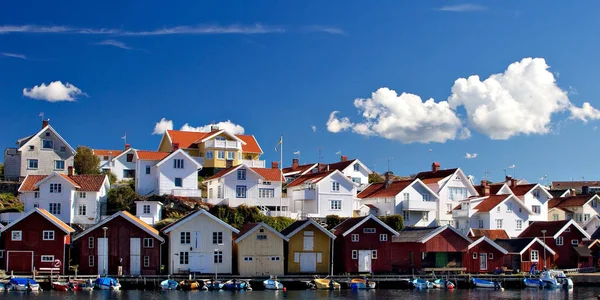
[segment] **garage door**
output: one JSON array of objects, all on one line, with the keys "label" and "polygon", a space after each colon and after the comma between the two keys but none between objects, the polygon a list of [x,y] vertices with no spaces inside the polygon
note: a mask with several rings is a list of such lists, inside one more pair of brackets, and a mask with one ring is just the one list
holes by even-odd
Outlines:
[{"label": "garage door", "polygon": [[21,273],[31,273],[33,269],[33,251],[7,251],[7,268],[9,272],[11,271]]},{"label": "garage door", "polygon": [[316,272],[317,253],[300,253],[300,272],[304,273],[315,272]]}]

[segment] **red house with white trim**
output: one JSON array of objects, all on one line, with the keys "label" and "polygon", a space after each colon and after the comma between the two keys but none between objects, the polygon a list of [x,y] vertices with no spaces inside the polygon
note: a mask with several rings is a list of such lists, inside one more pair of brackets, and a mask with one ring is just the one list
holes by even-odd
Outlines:
[{"label": "red house with white trim", "polygon": [[334,235],[336,235],[334,251],[335,268],[337,272],[350,273],[371,273],[392,272],[391,257],[392,237],[400,234],[373,215],[368,216],[348,219],[338,225],[333,230]]},{"label": "red house with white trim", "polygon": [[498,239],[494,242],[509,252],[504,257],[503,267],[512,270],[520,270],[523,272],[529,272],[533,264],[537,263],[535,270],[542,271],[545,265],[549,269],[555,265],[556,256],[556,252],[546,244],[544,244],[539,238],[517,238],[513,239]]},{"label": "red house with white trim", "polygon": [[468,273],[487,273],[492,272],[497,268],[502,268],[505,255],[509,252],[500,246],[491,239],[485,236],[482,236],[468,246],[468,250],[463,258],[463,265]]},{"label": "red house with white trim", "polygon": [[36,208],[24,214],[24,215],[0,230],[4,239],[4,255],[6,271],[23,274],[31,274],[34,269],[39,271],[42,268],[51,268],[55,267],[55,262],[59,259],[60,265],[58,273],[63,274],[67,268],[69,259],[67,251],[71,241],[70,234],[74,232],[72,228],[44,209]]}]

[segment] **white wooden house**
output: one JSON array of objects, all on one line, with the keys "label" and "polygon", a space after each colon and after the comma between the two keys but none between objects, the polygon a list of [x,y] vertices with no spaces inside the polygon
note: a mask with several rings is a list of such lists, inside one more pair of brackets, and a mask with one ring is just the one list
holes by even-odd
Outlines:
[{"label": "white wooden house", "polygon": [[201,192],[198,187],[198,170],[202,169],[202,165],[182,149],[178,149],[173,152],[163,152],[136,150],[136,168],[135,172],[136,176],[136,192],[141,195],[150,195],[154,194],[159,195],[168,195],[190,197],[201,197]]}]

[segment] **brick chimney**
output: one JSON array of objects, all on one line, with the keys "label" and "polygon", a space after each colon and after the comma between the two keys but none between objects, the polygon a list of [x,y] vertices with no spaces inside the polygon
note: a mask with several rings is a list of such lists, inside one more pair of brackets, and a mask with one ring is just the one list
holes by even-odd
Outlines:
[{"label": "brick chimney", "polygon": [[576,190],[574,189],[570,189],[569,192],[570,196],[576,196]]},{"label": "brick chimney", "polygon": [[177,151],[179,148],[179,143],[174,142],[173,144],[172,142],[172,151]]},{"label": "brick chimney", "polygon": [[483,180],[481,181],[481,185],[483,188],[483,196],[489,196],[490,194],[490,188],[489,184],[487,180]]},{"label": "brick chimney", "polygon": [[435,173],[436,171],[437,173],[440,169],[440,163],[438,162],[433,162],[431,167],[431,171]]},{"label": "brick chimney", "polygon": [[273,161],[271,164],[271,168],[274,169],[279,169],[279,162]]},{"label": "brick chimney", "polygon": [[293,158],[292,161],[292,167],[291,165],[292,170],[296,170],[294,169],[298,168],[299,164],[299,159],[297,158]]},{"label": "brick chimney", "polygon": [[342,155],[340,159],[341,162],[346,162],[348,160],[348,156],[346,156]]},{"label": "brick chimney", "polygon": [[48,126],[49,125],[49,121],[47,120],[42,120],[42,129]]},{"label": "brick chimney", "polygon": [[73,166],[69,166],[68,169],[68,176],[73,176],[74,174],[74,168]]},{"label": "brick chimney", "polygon": [[125,150],[127,150],[131,148],[130,144],[125,144]]},{"label": "brick chimney", "polygon": [[515,187],[517,186],[517,181],[518,183],[517,179],[512,178],[510,181],[510,186],[514,188]]},{"label": "brick chimney", "polygon": [[386,189],[392,184],[394,176],[393,177],[393,172],[389,171],[388,170],[385,174],[384,172],[384,180],[385,178],[384,184],[384,188]]},{"label": "brick chimney", "polygon": [[328,165],[324,163],[318,163],[317,167],[318,171],[319,172],[323,172],[327,170],[328,169]]}]

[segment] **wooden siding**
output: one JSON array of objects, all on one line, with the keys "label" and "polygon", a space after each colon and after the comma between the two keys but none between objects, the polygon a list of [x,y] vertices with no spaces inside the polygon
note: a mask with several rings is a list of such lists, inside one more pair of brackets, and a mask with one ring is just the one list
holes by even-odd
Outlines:
[{"label": "wooden siding", "polygon": [[[330,270],[331,258],[330,251],[331,253],[331,238],[319,229],[310,224],[306,227],[291,237],[289,239],[287,254],[286,261],[287,259],[287,272],[291,274],[296,274],[300,273],[300,263],[295,261],[295,253],[321,253],[322,257],[321,263],[316,263],[316,272],[312,272],[310,273],[324,274],[328,274]],[[303,250],[304,240],[304,232],[309,231],[314,232],[313,250]]]},{"label": "wooden siding", "polygon": [[[359,273],[358,259],[352,259],[352,250],[377,250],[377,258],[371,260],[371,271],[377,273],[392,272],[392,236],[394,235],[374,220],[369,220],[346,236],[338,235],[335,241],[335,268],[337,272],[348,273]],[[363,228],[376,228],[376,233],[364,233]],[[359,234],[359,242],[352,242],[352,234]],[[387,234],[387,241],[380,241],[380,234]]]},{"label": "wooden siding", "polygon": [[[237,266],[239,275],[246,276],[259,276],[280,275],[284,275],[284,240],[271,231],[266,229],[262,225],[260,228],[253,232],[238,243],[234,245],[234,250],[237,254]],[[267,239],[258,240],[256,235],[266,235]],[[252,261],[244,261],[244,257],[252,257]],[[279,260],[271,260],[272,257],[279,257]],[[259,231],[264,228],[264,232]]]},{"label": "wooden siding", "polygon": [[[488,243],[483,241],[478,244],[470,249],[464,254],[463,259],[463,266],[466,267],[468,273],[491,273],[494,269],[502,267],[504,262],[504,254],[494,247]],[[481,269],[481,253],[485,253],[487,257],[487,269]],[[493,256],[490,259],[490,253]],[[472,257],[475,253],[475,258]]]},{"label": "wooden siding", "polygon": [[[577,253],[571,244],[571,240],[577,239],[580,244],[585,237],[581,232],[572,225],[569,228],[569,232],[564,231],[560,236],[564,237],[563,238],[563,245],[556,245],[556,240],[552,237],[546,236],[546,244],[552,249],[556,252],[557,256],[555,262],[554,262],[558,268],[564,269],[571,268],[575,268],[579,267],[576,257],[578,257]],[[543,237],[539,236],[538,238],[543,241]],[[542,253],[540,250],[540,256]]]}]

